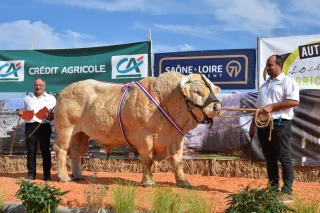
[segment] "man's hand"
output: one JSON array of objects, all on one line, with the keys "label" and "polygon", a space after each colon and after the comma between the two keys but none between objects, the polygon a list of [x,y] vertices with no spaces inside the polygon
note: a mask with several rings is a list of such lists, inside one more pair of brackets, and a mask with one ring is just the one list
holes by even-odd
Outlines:
[{"label": "man's hand", "polygon": [[255,117],[253,116],[250,127],[249,132],[249,136],[251,139],[252,141],[253,136],[254,138],[255,132]]},{"label": "man's hand", "polygon": [[251,125],[250,128],[249,133],[249,137],[252,139],[254,137],[255,131],[254,125]]},{"label": "man's hand", "polygon": [[258,117],[260,121],[267,121],[269,117],[269,112],[270,114],[273,110],[273,104],[271,104],[264,106],[259,112],[259,113]]},{"label": "man's hand", "polygon": [[18,112],[18,116],[21,116],[19,117],[23,116],[23,110],[19,110]]},{"label": "man's hand", "polygon": [[54,114],[52,113],[49,114],[48,112],[46,116],[47,120],[51,121],[54,120]]},{"label": "man's hand", "polygon": [[269,112],[270,114],[273,110],[273,104],[269,104],[267,105],[266,105],[260,110],[260,114],[263,114],[268,115]]}]

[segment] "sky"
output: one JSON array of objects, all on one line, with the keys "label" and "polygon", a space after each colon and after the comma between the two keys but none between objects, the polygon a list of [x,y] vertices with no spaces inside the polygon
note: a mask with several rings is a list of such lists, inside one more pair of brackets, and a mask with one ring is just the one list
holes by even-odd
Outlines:
[{"label": "sky", "polygon": [[33,37],[33,49],[57,49],[105,46],[144,41],[148,40],[148,35],[151,31],[152,47],[152,53],[189,51],[256,48],[257,42],[257,37],[263,38],[289,36],[319,34],[320,30],[320,0],[285,0],[279,1],[271,0],[148,0],[24,0],[0,0],[0,50],[30,50]]}]

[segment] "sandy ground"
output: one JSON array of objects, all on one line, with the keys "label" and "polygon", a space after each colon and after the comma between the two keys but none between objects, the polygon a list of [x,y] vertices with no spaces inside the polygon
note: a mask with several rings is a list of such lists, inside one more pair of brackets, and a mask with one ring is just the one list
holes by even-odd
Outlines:
[{"label": "sandy ground", "polygon": [[[189,175],[185,175],[193,188],[192,190],[199,192],[207,199],[212,201],[215,213],[222,213],[227,207],[227,202],[226,197],[231,193],[235,193],[240,190],[245,186],[249,185],[253,187],[265,187],[267,183],[266,179],[232,178],[217,177],[213,176]],[[52,180],[49,185],[54,186],[62,191],[70,190],[70,192],[63,196],[63,204],[61,205],[72,207],[81,207],[84,202],[84,191],[88,189],[90,177],[94,173],[84,171],[85,180],[80,182],[62,183],[58,182],[57,171],[52,171]],[[124,185],[131,184],[135,185],[139,183],[142,177],[142,173],[116,173],[98,172],[94,183],[102,183],[109,186],[112,189],[118,187],[119,184]],[[26,171],[21,172],[0,173],[0,191],[4,196],[4,201],[19,202],[21,201],[14,197],[20,186],[16,183],[19,177],[26,177]],[[312,182],[294,182],[294,195],[304,201],[316,199],[320,203],[320,183]],[[179,192],[190,191],[186,189],[182,189],[175,186],[175,179],[173,173],[154,173],[154,180],[158,187],[171,187],[174,192]],[[152,193],[157,189],[153,188],[148,188],[138,187],[137,200],[138,205],[137,209],[142,210],[147,210],[151,208]],[[33,182],[43,183],[41,174],[38,174],[37,179]],[[106,202],[112,204],[111,193],[109,193],[106,198]]]}]

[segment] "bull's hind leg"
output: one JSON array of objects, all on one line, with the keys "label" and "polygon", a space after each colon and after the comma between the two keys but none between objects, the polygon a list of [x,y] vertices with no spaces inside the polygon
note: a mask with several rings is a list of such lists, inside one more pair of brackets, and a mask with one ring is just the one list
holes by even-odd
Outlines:
[{"label": "bull's hind leg", "polygon": [[61,145],[55,144],[54,143],[53,147],[52,147],[55,152],[55,157],[57,165],[58,175],[59,178],[61,182],[70,182],[71,180],[69,176],[68,175],[66,164],[67,150],[59,146]]},{"label": "bull's hind leg", "polygon": [[178,151],[178,153],[170,158],[173,169],[175,174],[176,184],[177,186],[182,187],[191,188],[191,186],[190,184],[185,177],[185,175],[183,171],[183,165],[182,161],[183,149],[182,149]]},{"label": "bull's hind leg", "polygon": [[89,139],[90,139],[87,135],[82,132],[80,132],[78,133],[72,137],[72,143],[70,149],[70,153],[72,164],[72,173],[74,177],[74,181],[79,181],[84,180],[82,173],[81,166],[81,154],[83,154],[87,151],[88,147]]}]

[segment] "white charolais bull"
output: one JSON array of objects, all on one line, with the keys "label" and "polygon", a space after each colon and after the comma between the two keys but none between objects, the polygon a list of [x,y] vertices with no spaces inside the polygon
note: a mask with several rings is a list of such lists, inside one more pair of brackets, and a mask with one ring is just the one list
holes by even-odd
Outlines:
[{"label": "white charolais bull", "polygon": [[[148,77],[139,81],[160,104],[163,109],[180,129],[183,135],[175,128],[136,83],[131,86],[123,100],[121,110],[121,115],[123,130],[129,145],[137,149],[139,153],[143,167],[142,186],[150,186],[154,184],[151,170],[154,160],[159,161],[170,158],[174,170],[177,186],[189,186],[183,171],[182,160],[184,141],[184,134],[196,127],[198,123],[210,120],[219,113],[221,106],[214,94],[221,92],[219,87],[215,86],[204,76],[197,74],[192,74],[185,76],[181,74],[168,72],[156,77]],[[109,153],[113,148],[126,144],[121,132],[117,115],[117,110],[122,93],[123,85],[99,82],[94,80],[85,80],[70,85],[61,92],[55,108],[54,122],[57,133],[56,141],[53,147],[56,154],[58,176],[63,183],[71,180],[67,173],[66,162],[67,153],[70,153],[72,164],[72,173],[75,180],[82,180],[81,161],[81,155],[87,151],[90,137],[95,140]]]}]

